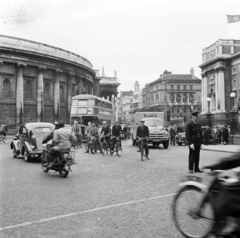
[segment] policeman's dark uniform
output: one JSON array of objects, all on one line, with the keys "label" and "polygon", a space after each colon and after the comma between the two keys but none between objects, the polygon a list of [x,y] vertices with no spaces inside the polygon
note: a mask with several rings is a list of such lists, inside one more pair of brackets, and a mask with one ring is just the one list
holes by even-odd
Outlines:
[{"label": "policeman's dark uniform", "polygon": [[[193,170],[196,172],[202,172],[199,168],[199,162],[200,152],[200,148],[203,143],[202,136],[202,132],[201,125],[192,121],[186,126],[186,138],[188,142],[189,146],[189,172],[192,172]],[[198,116],[199,112],[193,112],[192,115],[194,116]],[[190,148],[190,145],[193,144],[195,149],[194,150]]]}]

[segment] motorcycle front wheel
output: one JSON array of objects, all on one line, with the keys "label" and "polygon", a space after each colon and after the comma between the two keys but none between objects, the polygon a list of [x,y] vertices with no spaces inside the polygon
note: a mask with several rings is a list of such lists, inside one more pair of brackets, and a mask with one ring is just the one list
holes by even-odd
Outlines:
[{"label": "motorcycle front wheel", "polygon": [[66,178],[68,175],[69,171],[64,168],[63,168],[59,170],[59,174],[62,178]]}]

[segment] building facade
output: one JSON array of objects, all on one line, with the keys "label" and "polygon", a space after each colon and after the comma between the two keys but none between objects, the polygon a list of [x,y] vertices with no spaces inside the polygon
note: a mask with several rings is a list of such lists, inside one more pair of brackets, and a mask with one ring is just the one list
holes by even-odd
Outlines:
[{"label": "building facade", "polygon": [[117,100],[118,107],[117,108],[118,110],[117,115],[118,113],[119,122],[122,123],[126,124],[130,123],[131,119],[130,113],[132,109],[133,103],[133,91],[120,91],[120,95],[118,99]]},{"label": "building facade", "polygon": [[84,93],[95,94],[94,89],[95,73],[92,68],[92,64],[86,59],[74,53],[49,45],[19,38],[0,35],[0,122],[6,122],[10,128],[23,123],[38,121],[52,122],[57,121],[69,122],[72,96]]},{"label": "building facade", "polygon": [[165,112],[167,122],[171,122],[175,123],[186,122],[189,120],[190,113],[194,110],[198,110],[201,111],[201,80],[195,76],[193,68],[191,67],[190,74],[173,74],[170,72],[166,71],[156,80],[148,84],[146,84],[142,91],[142,102],[143,106],[142,111],[160,111]]},{"label": "building facade", "polygon": [[[201,68],[202,72],[202,100],[202,111],[201,120],[205,120],[209,113],[211,114],[211,123],[223,125],[224,123],[230,124],[230,120],[234,119],[236,122],[233,130],[239,130],[239,122],[240,90],[240,40],[218,40],[213,44],[203,49],[202,58],[202,63],[199,67]],[[230,95],[233,91],[232,99]],[[207,101],[208,98],[209,104]]]},{"label": "building facade", "polygon": [[131,109],[135,111],[136,111],[142,108],[142,90],[140,90],[140,86],[138,81],[136,81],[134,85],[133,100],[132,108]]}]

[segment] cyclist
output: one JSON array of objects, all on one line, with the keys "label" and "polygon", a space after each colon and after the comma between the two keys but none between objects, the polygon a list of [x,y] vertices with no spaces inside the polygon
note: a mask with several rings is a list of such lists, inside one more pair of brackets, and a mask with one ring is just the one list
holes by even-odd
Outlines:
[{"label": "cyclist", "polygon": [[0,137],[2,134],[3,137],[3,141],[5,139],[7,130],[7,126],[5,122],[4,121],[2,125],[1,123],[0,132]]},{"label": "cyclist", "polygon": [[[84,143],[88,143],[90,135],[90,133],[92,129],[92,127],[91,122],[88,122],[88,125],[86,129],[86,142]],[[86,147],[88,148],[87,151],[84,153],[89,153],[89,146]]]},{"label": "cyclist", "polygon": [[[141,125],[137,128],[137,133],[136,138],[140,137],[141,138],[145,138],[147,139],[143,141],[143,145],[145,149],[145,154],[147,159],[149,159],[148,155],[149,155],[148,141],[147,141],[149,137],[149,128],[146,126],[144,124],[145,121],[143,120],[140,121]],[[139,150],[136,152],[141,152],[140,147],[141,144],[139,140]]]},{"label": "cyclist", "polygon": [[119,142],[121,146],[120,132],[121,134],[122,129],[118,122],[119,121],[116,121],[114,126],[112,128],[112,136],[115,138],[112,138],[112,146],[111,151],[113,152],[115,145],[117,140],[116,137],[119,137]]},{"label": "cyclist", "polygon": [[[103,121],[103,126],[101,130],[101,135],[106,137],[105,138],[105,139],[108,145],[109,145],[110,141],[111,130],[109,125],[105,123],[107,122],[105,121]],[[103,142],[103,138],[102,137],[101,142]]]},{"label": "cyclist", "polygon": [[98,128],[95,123],[92,123],[92,127],[90,132],[90,136],[95,137],[96,139],[96,149],[97,147],[99,148],[101,153],[102,153],[102,151],[99,137]]},{"label": "cyclist", "polygon": [[[204,166],[204,169],[219,170],[227,170],[238,167],[240,166],[240,150],[239,152],[233,155],[229,158],[229,157],[221,159],[218,163],[208,166]],[[224,236],[228,235],[239,234],[240,236],[240,203],[238,201],[238,203],[233,205],[236,207],[235,211],[234,216],[231,222],[227,224],[226,228],[225,226],[222,233]],[[239,192],[240,188],[240,174],[238,171],[239,186],[239,190],[234,190],[237,192],[236,193],[240,194]],[[240,201],[240,197],[239,195],[239,199]]]}]

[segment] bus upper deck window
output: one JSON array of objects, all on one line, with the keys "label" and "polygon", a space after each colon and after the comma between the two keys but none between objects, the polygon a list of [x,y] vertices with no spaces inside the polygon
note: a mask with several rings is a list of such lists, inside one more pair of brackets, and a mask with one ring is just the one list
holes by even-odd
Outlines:
[{"label": "bus upper deck window", "polygon": [[95,100],[88,100],[88,105],[91,106],[95,106]]},{"label": "bus upper deck window", "polygon": [[72,106],[76,106],[78,104],[78,100],[73,100],[72,102]]},{"label": "bus upper deck window", "polygon": [[78,105],[81,106],[87,106],[87,100],[78,100]]}]

